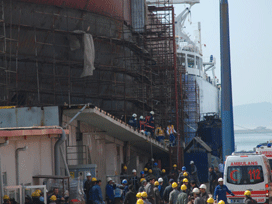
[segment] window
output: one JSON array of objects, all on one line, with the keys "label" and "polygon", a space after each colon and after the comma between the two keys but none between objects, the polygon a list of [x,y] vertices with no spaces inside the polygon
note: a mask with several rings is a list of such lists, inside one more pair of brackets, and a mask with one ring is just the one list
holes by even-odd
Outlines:
[{"label": "window", "polygon": [[227,182],[233,184],[240,185],[251,184],[255,184],[260,183],[264,181],[262,166],[230,166],[232,167],[228,167],[227,176]]}]

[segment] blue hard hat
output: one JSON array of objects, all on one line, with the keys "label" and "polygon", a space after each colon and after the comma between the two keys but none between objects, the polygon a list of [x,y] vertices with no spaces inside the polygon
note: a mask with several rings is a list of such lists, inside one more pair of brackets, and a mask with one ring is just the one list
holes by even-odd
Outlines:
[{"label": "blue hard hat", "polygon": [[154,166],[157,166],[158,164],[159,163],[154,163]]},{"label": "blue hard hat", "polygon": [[141,175],[144,174],[144,171],[141,171],[140,173]]},{"label": "blue hard hat", "polygon": [[128,183],[126,179],[123,179],[122,182],[122,184],[127,184]]},{"label": "blue hard hat", "polygon": [[39,200],[42,202],[44,202],[44,197],[40,196]]},{"label": "blue hard hat", "polygon": [[182,168],[182,171],[185,171],[186,169],[186,167],[184,165]]},{"label": "blue hard hat", "polygon": [[267,147],[271,147],[271,143],[269,143],[268,142]]}]

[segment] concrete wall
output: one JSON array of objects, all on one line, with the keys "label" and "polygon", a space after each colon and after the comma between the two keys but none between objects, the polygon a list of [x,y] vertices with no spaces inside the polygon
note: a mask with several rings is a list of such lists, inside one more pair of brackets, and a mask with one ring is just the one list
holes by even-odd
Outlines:
[{"label": "concrete wall", "polygon": [[0,148],[1,162],[2,173],[6,172],[7,176],[7,185],[16,185],[16,180],[15,157],[15,150],[21,147],[28,146],[28,149],[25,151],[19,151],[19,183],[27,184],[28,183],[32,183],[32,176],[41,174],[48,175],[52,175],[54,172],[54,158],[53,154],[56,138],[50,138],[46,136],[28,136],[25,140],[23,137],[10,139],[8,145]]}]

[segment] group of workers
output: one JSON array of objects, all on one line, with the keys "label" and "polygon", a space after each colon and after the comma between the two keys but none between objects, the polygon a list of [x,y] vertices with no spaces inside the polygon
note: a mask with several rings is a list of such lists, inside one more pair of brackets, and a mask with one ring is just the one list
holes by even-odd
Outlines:
[{"label": "group of workers", "polygon": [[[53,191],[48,192],[47,195],[47,204],[67,204],[69,203],[68,198],[69,200],[69,196],[65,196],[63,197],[59,195],[59,190],[58,188],[54,188]],[[43,192],[39,189],[38,189],[33,192],[32,193],[30,197],[30,195],[26,195],[25,198],[25,204],[45,204],[45,201]],[[17,203],[14,198],[10,198],[7,194],[3,196],[4,204],[17,204]]]},{"label": "group of workers", "polygon": [[174,130],[174,126],[169,120],[169,123],[166,129],[166,135],[165,133],[165,128],[162,127],[162,125],[158,125],[158,123],[155,128],[154,117],[154,111],[150,111],[149,115],[148,115],[145,117],[141,115],[139,118],[139,120],[137,119],[137,115],[135,112],[129,120],[128,123],[130,125],[136,130],[136,129],[147,136],[150,136],[160,142],[162,142],[165,138],[167,134],[168,138],[169,136],[169,141],[171,146],[175,146],[176,144],[175,134],[177,133],[175,129]]}]

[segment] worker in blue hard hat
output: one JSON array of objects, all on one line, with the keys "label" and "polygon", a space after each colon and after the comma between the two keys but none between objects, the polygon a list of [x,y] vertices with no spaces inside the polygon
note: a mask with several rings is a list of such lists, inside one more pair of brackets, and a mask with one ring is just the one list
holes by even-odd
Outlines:
[{"label": "worker in blue hard hat", "polygon": [[154,164],[153,171],[152,169],[153,173],[153,174],[156,178],[156,181],[160,176],[161,178],[162,171],[161,173],[161,169],[158,168],[158,163],[155,162]]},{"label": "worker in blue hard hat", "polygon": [[189,178],[189,172],[186,171],[186,167],[184,165],[181,170],[182,170],[179,174],[178,179],[179,180],[177,180],[179,184],[181,184],[184,178],[190,179]]}]

